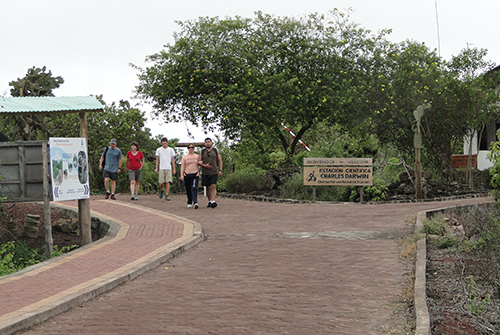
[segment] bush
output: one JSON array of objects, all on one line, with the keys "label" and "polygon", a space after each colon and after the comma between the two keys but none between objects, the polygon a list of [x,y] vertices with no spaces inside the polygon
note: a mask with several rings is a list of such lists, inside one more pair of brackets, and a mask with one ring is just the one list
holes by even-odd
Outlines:
[{"label": "bush", "polygon": [[226,176],[221,182],[221,188],[225,189],[228,193],[245,193],[258,192],[262,191],[269,190],[269,183],[267,183],[265,177],[266,171],[257,167],[253,165],[250,165],[240,170]]},{"label": "bush", "polygon": [[421,232],[422,232],[428,235],[433,235],[444,236],[446,232],[445,226],[443,224],[443,219],[441,216],[437,216],[430,219],[426,219],[423,223],[423,227]]},{"label": "bush", "polygon": [[[287,198],[301,200],[305,200],[312,201],[312,192],[313,186],[304,186],[304,180],[303,173],[293,175],[281,188],[282,193],[281,198]],[[344,201],[345,196],[346,192],[349,192],[350,188],[345,186],[317,186],[316,189],[316,201],[328,201],[333,202],[340,201]]]},{"label": "bush", "polygon": [[42,262],[44,259],[43,257],[37,249],[33,250],[29,249],[24,242],[17,242],[11,241],[4,244],[0,245],[0,276],[10,274],[29,266]]}]

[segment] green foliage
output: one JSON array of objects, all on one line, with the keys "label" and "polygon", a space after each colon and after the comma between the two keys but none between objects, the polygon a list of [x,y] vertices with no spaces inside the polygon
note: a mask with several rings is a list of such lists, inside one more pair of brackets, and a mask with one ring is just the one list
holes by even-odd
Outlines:
[{"label": "green foliage", "polygon": [[271,168],[276,169],[278,169],[282,167],[286,162],[286,154],[283,152],[279,150],[276,150],[269,154],[269,159],[271,163]]},{"label": "green foliage", "polygon": [[13,97],[42,96],[54,96],[52,91],[65,82],[61,76],[53,77],[51,71],[45,72],[46,68],[45,66],[41,68],[35,68],[35,67],[28,69],[26,76],[22,79],[18,78],[17,81],[9,82],[9,86],[13,87],[10,92]]},{"label": "green foliage", "polygon": [[493,166],[489,169],[490,177],[491,175],[490,184],[494,188],[494,193],[497,199],[500,198],[500,191],[499,193],[500,187],[500,131],[497,131],[497,141],[492,143],[491,142],[490,151],[488,154],[488,158],[493,161]]},{"label": "green foliage", "polygon": [[[370,58],[373,50],[385,32],[372,37],[369,31],[349,22],[349,14],[335,10],[327,15],[312,14],[303,18],[278,17],[257,12],[253,19],[204,17],[194,21],[179,22],[181,32],[174,34],[175,41],[173,45],[166,45],[164,50],[145,59],[152,65],[145,69],[137,68],[140,82],[136,89],[139,98],[152,103],[155,112],[172,121],[187,120],[195,124],[201,124],[208,129],[217,126],[231,139],[238,139],[243,133],[257,145],[265,137],[290,157],[296,154],[299,141],[309,129],[320,122],[339,123],[353,120],[351,113],[358,107],[354,102],[363,95],[360,78],[368,72],[372,64],[364,58]],[[289,141],[289,135],[282,126],[282,122],[295,131],[296,137]]]},{"label": "green foliage", "polygon": [[440,249],[446,249],[454,246],[457,245],[457,240],[449,236],[444,236],[444,237],[439,239],[436,244],[436,246]]},{"label": "green foliage", "polygon": [[4,275],[12,273],[20,270],[24,268],[44,261],[44,257],[40,253],[38,250],[32,250],[28,248],[24,242],[19,242],[11,241],[4,244],[0,245],[0,275]]},{"label": "green foliage", "polygon": [[[122,152],[122,172],[125,165],[125,158],[127,153],[130,149],[130,143],[135,140],[139,145],[139,149],[143,152],[146,162],[153,164],[154,171],[155,153],[156,148],[161,145],[159,140],[153,139],[149,128],[144,127],[147,119],[145,113],[136,108],[131,107],[128,101],[121,100],[118,104],[114,102],[109,105],[102,100],[102,96],[97,97],[105,106],[105,110],[102,112],[87,113],[88,134],[89,176],[90,186],[93,194],[104,192],[104,182],[101,171],[98,163],[104,148],[108,146],[111,138],[117,139],[117,146]],[[53,137],[79,137],[80,125],[80,119],[78,114],[62,114],[58,115],[53,119],[55,126],[53,133]],[[117,192],[127,192],[130,184],[127,173],[123,172],[119,174],[117,182]],[[152,183],[152,178],[148,178],[148,172],[146,172],[146,183]],[[172,146],[177,142],[171,139],[168,144]],[[153,184],[156,188],[157,181]]]},{"label": "green foliage", "polygon": [[430,219],[426,219],[423,223],[423,227],[421,231],[422,232],[428,235],[433,235],[444,236],[446,232],[445,226],[443,224],[443,218],[440,216],[435,216]]},{"label": "green foliage", "polygon": [[257,167],[253,165],[249,165],[249,166],[230,174],[223,179],[222,186],[227,192],[234,193],[245,193],[258,192],[263,191],[268,189],[265,177],[266,171]]},{"label": "green foliage", "polygon": [[467,286],[467,288],[469,292],[468,296],[470,301],[469,304],[469,311],[474,314],[478,315],[482,315],[486,309],[489,302],[490,302],[491,298],[490,294],[488,294],[483,298],[482,299],[477,297],[475,293],[476,289],[475,284],[476,286],[476,281],[475,283],[474,278],[471,274],[468,278],[469,278],[470,282]]},{"label": "green foliage", "polygon": [[[312,201],[312,186],[304,186],[304,178],[302,173],[300,174],[295,174],[290,178],[287,181],[281,188],[281,197],[289,199],[305,200]],[[343,201],[345,200],[345,194],[350,190],[349,187],[343,186],[322,186],[316,188],[316,201],[326,201],[330,202]]]},{"label": "green foliage", "polygon": [[[373,185],[371,186],[363,186],[363,195],[364,201],[378,201],[386,199],[387,197],[388,188],[384,185]],[[359,193],[359,187],[354,187],[351,192],[350,201],[353,202],[360,196]]]},{"label": "green foliage", "polygon": [[493,253],[500,251],[500,219],[493,217],[491,217],[486,224],[483,223],[480,230],[476,233],[478,233],[473,240],[470,239],[466,241],[467,246],[472,250],[477,251],[493,251]]},{"label": "green foliage", "polygon": [[57,247],[59,246],[53,246],[53,250],[51,254],[51,257],[56,257],[68,252],[74,249],[79,247],[76,245],[72,245],[70,246],[64,246],[60,248]]}]

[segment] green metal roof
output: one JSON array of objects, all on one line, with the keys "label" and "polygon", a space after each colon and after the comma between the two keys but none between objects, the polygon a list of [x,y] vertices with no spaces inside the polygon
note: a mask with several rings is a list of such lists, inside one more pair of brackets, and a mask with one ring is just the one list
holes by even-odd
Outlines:
[{"label": "green metal roof", "polygon": [[55,113],[60,112],[72,113],[90,111],[102,111],[105,107],[95,97],[87,96],[82,96],[80,97],[0,97],[0,114],[9,113],[20,113],[24,114],[41,113]]}]

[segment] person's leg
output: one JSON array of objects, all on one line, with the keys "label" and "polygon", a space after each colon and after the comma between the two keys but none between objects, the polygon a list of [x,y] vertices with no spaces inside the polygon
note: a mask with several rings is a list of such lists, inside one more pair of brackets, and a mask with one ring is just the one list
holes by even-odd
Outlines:
[{"label": "person's leg", "polygon": [[215,202],[216,198],[216,184],[211,184],[209,187],[209,201]]},{"label": "person's leg", "polygon": [[165,174],[165,170],[159,170],[159,181],[160,187],[159,198],[162,198],[164,193]]},{"label": "person's leg", "polygon": [[187,203],[188,205],[193,203],[192,193],[191,191],[191,187],[192,179],[186,176],[185,175],[184,180],[185,187],[187,198]]},{"label": "person's leg", "polygon": [[[193,179],[190,184],[190,187],[193,203],[196,205],[198,204],[198,188],[199,178],[198,176],[194,178]],[[197,208],[196,206],[194,207]]]},{"label": "person's leg", "polygon": [[109,183],[110,179],[109,178],[105,178],[104,182],[105,184],[105,188],[107,193],[110,193]]},{"label": "person's leg", "polygon": [[111,180],[111,194],[115,194],[116,184],[116,180]]},{"label": "person's leg", "polygon": [[135,181],[135,190],[134,194],[136,195],[136,200],[140,189],[140,181]]},{"label": "person's leg", "polygon": [[137,183],[133,180],[130,180],[130,189],[132,200],[133,200],[135,192],[135,183]]}]

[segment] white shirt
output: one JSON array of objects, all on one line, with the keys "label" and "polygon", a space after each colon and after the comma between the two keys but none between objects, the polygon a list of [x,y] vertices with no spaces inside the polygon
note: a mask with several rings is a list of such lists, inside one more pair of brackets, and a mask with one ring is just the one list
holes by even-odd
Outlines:
[{"label": "white shirt", "polygon": [[175,153],[173,149],[170,147],[165,148],[161,147],[159,147],[156,151],[156,156],[160,157],[159,158],[159,165],[158,169],[161,170],[169,170],[173,167],[171,165],[172,159],[172,157],[175,157]]}]

